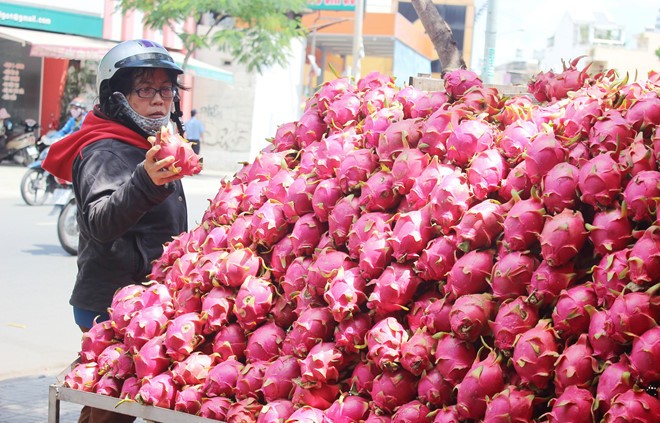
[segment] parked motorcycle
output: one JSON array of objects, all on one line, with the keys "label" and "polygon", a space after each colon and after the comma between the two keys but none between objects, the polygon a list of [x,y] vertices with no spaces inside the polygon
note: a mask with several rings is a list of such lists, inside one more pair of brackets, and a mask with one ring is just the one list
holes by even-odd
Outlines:
[{"label": "parked motorcycle", "polygon": [[11,115],[7,112],[5,108],[0,108],[0,161],[10,159],[20,165],[28,165],[38,158],[39,154],[36,144],[37,141],[36,130],[39,126],[36,120],[32,119],[27,119],[21,123],[23,130],[17,130],[10,119]]},{"label": "parked motorcycle", "polygon": [[79,230],[77,218],[77,207],[73,190],[71,185],[67,184],[64,188],[57,188],[54,193],[55,201],[54,211],[56,212],[59,208],[57,227],[57,232],[59,241],[63,249],[70,255],[77,255],[79,238]]},{"label": "parked motorcycle", "polygon": [[20,187],[21,195],[26,204],[31,205],[42,205],[51,194],[57,189],[66,187],[66,182],[59,179],[42,168],[42,163],[46,157],[51,145],[61,138],[54,136],[55,130],[50,133],[40,138],[36,145],[39,152],[39,156],[37,160],[29,164],[26,172],[22,178]]}]

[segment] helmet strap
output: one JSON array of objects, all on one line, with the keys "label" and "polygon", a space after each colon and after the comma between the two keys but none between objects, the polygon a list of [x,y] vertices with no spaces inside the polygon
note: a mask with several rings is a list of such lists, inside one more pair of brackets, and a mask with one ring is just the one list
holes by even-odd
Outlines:
[{"label": "helmet strap", "polygon": [[175,123],[180,134],[183,135],[185,131],[184,125],[181,119],[183,115],[180,105],[180,98],[178,94],[174,97],[174,112],[171,113],[171,120]]}]

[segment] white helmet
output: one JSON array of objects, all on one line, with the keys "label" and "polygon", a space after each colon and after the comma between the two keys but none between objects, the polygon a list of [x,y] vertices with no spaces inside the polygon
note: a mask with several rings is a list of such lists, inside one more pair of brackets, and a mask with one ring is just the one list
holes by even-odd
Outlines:
[{"label": "white helmet", "polygon": [[119,69],[128,68],[161,68],[174,70],[178,75],[184,72],[175,62],[167,50],[161,45],[152,41],[143,39],[125,41],[115,46],[107,52],[100,62],[98,70],[96,87],[99,94],[100,88],[103,81],[111,79]]}]

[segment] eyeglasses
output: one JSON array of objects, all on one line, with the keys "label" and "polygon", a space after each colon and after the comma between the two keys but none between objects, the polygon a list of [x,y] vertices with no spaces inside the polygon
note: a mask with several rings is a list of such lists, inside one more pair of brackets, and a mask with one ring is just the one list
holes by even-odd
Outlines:
[{"label": "eyeglasses", "polygon": [[147,88],[140,88],[133,91],[137,93],[139,98],[144,98],[149,99],[154,98],[157,93],[160,94],[162,99],[170,99],[174,97],[177,92],[176,88],[172,87],[165,87],[158,89],[149,87]]}]

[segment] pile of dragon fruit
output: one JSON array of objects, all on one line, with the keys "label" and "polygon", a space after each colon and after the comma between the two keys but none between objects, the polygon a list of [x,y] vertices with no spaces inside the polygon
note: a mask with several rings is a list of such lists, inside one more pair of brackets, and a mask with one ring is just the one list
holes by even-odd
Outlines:
[{"label": "pile of dragon fruit", "polygon": [[591,75],[574,60],[561,73],[540,73],[529,83],[530,96],[506,96],[465,69],[445,74],[445,90],[427,92],[408,86],[397,88],[390,77],[374,72],[353,83],[344,77],[323,84],[308,102],[299,120],[281,125],[267,148],[229,180],[224,180],[197,227],[171,240],[153,266],[150,283],[125,287],[115,294],[108,321],[98,323],[83,337],[80,362],[65,379],[66,386],[230,422],[647,422],[657,421],[660,411],[657,386],[660,381],[660,171],[660,75],[651,72],[647,79],[629,84],[610,71]]}]

